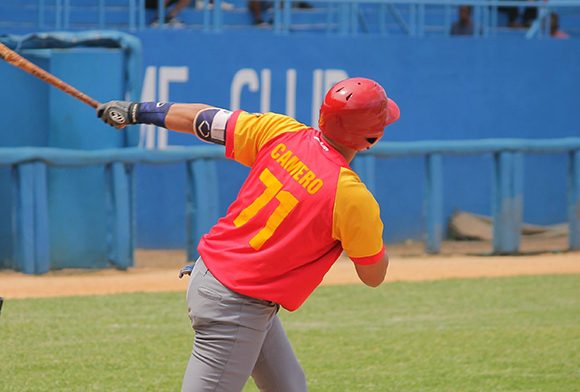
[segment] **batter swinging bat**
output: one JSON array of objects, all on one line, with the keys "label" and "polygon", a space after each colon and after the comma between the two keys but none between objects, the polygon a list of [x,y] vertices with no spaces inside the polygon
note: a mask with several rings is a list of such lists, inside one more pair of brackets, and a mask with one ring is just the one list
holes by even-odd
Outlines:
[{"label": "batter swinging bat", "polygon": [[31,62],[16,53],[1,43],[0,44],[0,58],[20,69],[31,74],[83,102],[95,108],[100,105],[100,103],[83,93],[46,71],[40,68]]}]

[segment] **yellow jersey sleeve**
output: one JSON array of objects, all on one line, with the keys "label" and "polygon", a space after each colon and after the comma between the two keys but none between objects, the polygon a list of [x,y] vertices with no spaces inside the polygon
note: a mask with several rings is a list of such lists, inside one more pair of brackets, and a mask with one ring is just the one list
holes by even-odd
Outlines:
[{"label": "yellow jersey sleeve", "polygon": [[297,131],[308,128],[307,126],[290,117],[283,115],[274,113],[254,114],[243,111],[236,111],[228,121],[226,132],[226,156],[239,162],[247,166],[251,166],[254,162],[258,153],[267,142],[284,133]]},{"label": "yellow jersey sleeve", "polygon": [[376,200],[357,175],[352,170],[342,167],[337,186],[333,218],[333,237],[341,242],[343,248],[347,255],[357,264],[372,264],[380,260],[384,253],[384,248],[382,236],[383,232],[383,224],[380,217],[380,209]]}]

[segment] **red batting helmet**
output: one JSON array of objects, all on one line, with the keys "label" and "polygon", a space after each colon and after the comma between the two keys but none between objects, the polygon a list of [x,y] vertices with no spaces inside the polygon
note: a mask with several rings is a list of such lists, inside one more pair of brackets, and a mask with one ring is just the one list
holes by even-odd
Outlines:
[{"label": "red batting helmet", "polygon": [[327,93],[320,109],[319,126],[323,134],[337,143],[356,150],[364,150],[369,148],[383,136],[385,127],[399,119],[400,112],[396,103],[387,97],[384,89],[375,81],[364,78],[350,78],[337,83]]}]

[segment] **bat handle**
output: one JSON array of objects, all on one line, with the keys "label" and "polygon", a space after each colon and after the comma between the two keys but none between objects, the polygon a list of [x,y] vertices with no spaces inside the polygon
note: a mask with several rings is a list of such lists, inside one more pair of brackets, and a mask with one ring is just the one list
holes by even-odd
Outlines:
[{"label": "bat handle", "polygon": [[78,98],[79,99],[83,102],[96,109],[101,103],[90,97],[86,95],[81,93],[83,95],[79,95]]}]

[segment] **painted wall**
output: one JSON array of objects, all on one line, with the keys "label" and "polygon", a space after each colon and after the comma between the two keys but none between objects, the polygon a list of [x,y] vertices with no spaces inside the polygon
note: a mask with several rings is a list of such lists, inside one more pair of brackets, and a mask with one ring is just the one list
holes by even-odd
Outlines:
[{"label": "painted wall", "polygon": [[[500,137],[551,138],[580,135],[576,112],[580,94],[580,40],[531,40],[509,37],[499,39],[378,37],[329,37],[322,35],[275,36],[268,32],[209,34],[178,30],[140,32],[144,48],[143,100],[202,102],[226,108],[287,113],[307,124],[315,124],[323,94],[334,82],[348,76],[366,76],[380,81],[402,109],[401,121],[389,128],[383,141],[496,138]],[[91,109],[0,62],[0,146],[45,145],[87,149],[122,146],[126,136],[100,123]],[[63,267],[82,259],[94,266],[102,266],[106,259],[102,168],[51,169],[49,181],[52,255]],[[137,167],[137,245],[148,248],[180,248],[185,246],[185,169],[179,165]],[[381,203],[387,242],[420,237],[422,231],[423,163],[418,157],[379,161],[380,187],[375,194]],[[37,56],[36,61],[99,100],[122,99],[122,57],[112,51],[85,50],[78,53],[57,50],[48,57]],[[526,159],[525,220],[534,223],[553,223],[565,220],[565,157],[531,157]],[[491,157],[445,157],[445,213],[458,209],[490,214]],[[201,143],[191,136],[136,126],[126,132],[146,148],[163,148]],[[10,173],[0,167],[0,265],[7,266],[10,251]],[[222,213],[234,198],[248,169],[231,162],[219,163]]]},{"label": "painted wall", "polygon": [[[102,132],[104,126],[96,121],[93,109],[27,74],[0,61],[0,108],[2,115],[0,119],[0,147],[43,146],[79,149],[92,149],[121,147],[125,146],[125,134]],[[93,267],[107,266],[106,241],[106,201],[104,187],[104,174],[102,166],[81,168],[50,168],[48,174],[49,232],[51,244],[51,258],[54,266],[61,268],[76,266]],[[101,100],[111,96],[117,96],[122,92],[124,76],[123,56],[121,50],[99,49],[76,49],[72,50],[33,50],[25,52],[26,56],[45,69],[96,99]],[[11,247],[12,201],[9,169],[0,167],[0,266],[11,266]]]},{"label": "painted wall", "polygon": [[[200,102],[233,109],[240,108],[250,111],[275,111],[295,116],[305,124],[315,124],[320,103],[326,88],[345,76],[364,76],[379,80],[401,107],[402,119],[388,130],[384,142],[438,139],[517,138],[553,138],[580,135],[580,128],[576,120],[576,108],[580,91],[580,41],[531,40],[509,37],[498,39],[445,38],[415,39],[404,37],[376,37],[278,36],[245,32],[219,35],[202,35],[185,31],[160,33],[148,31],[143,33],[145,74],[143,99]],[[144,247],[181,247],[185,242],[183,229],[184,213],[181,202],[185,185],[183,168],[159,168],[139,170],[139,186],[148,191],[138,198],[138,245]],[[422,213],[423,161],[417,158],[379,160],[377,173],[381,173],[381,186],[376,195],[381,204],[387,242],[421,237],[423,229]],[[566,157],[535,156],[526,158],[525,221],[541,224],[561,222],[566,218]],[[490,215],[491,157],[445,157],[445,210],[447,215],[458,209]],[[141,145],[151,148],[164,148],[176,145],[199,143],[194,137],[147,128],[129,132],[140,132]],[[229,164],[223,172],[223,210],[235,195],[246,169]]]}]

